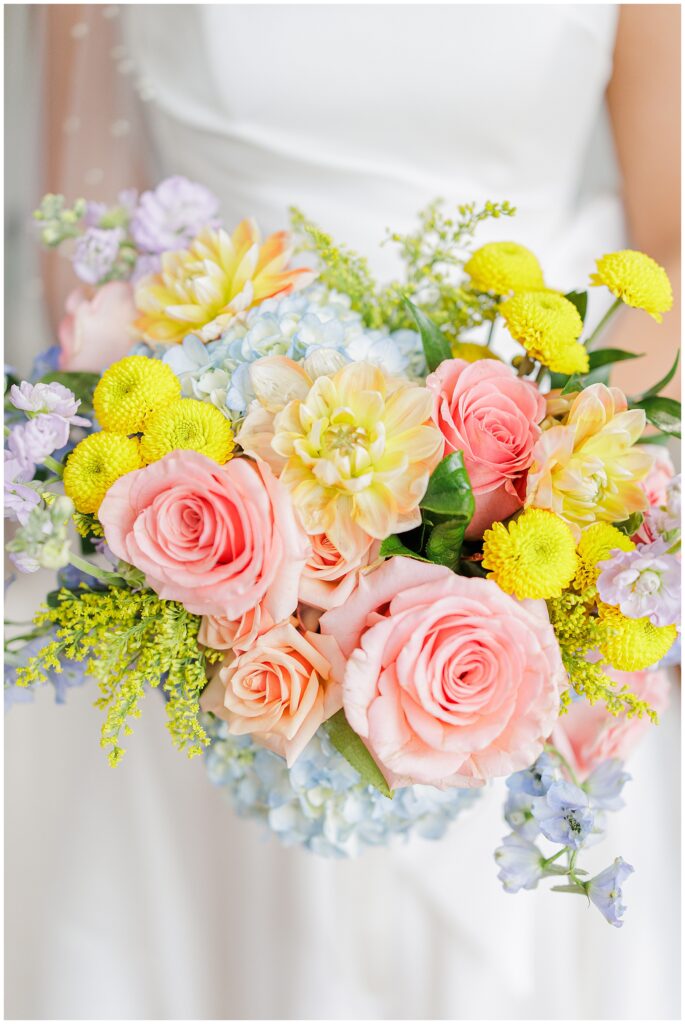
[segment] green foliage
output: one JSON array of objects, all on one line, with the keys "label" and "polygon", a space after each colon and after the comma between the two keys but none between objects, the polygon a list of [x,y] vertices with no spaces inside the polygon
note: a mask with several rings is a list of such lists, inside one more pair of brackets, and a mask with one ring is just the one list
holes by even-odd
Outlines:
[{"label": "green foliage", "polygon": [[428,371],[433,371],[444,361],[451,358],[451,348],[444,333],[419,309],[410,301],[410,300],[405,298],[404,304],[411,314],[415,322],[420,334]]},{"label": "green foliage", "polygon": [[662,433],[679,438],[681,437],[681,403],[674,399],[662,396],[653,396],[631,403],[631,407],[644,410],[648,421],[659,429]]},{"label": "green foliage", "polygon": [[98,681],[101,696],[95,704],[106,712],[101,735],[101,746],[110,748],[109,761],[116,765],[125,751],[119,740],[132,732],[129,720],[139,717],[146,684],[155,687],[161,685],[167,696],[168,727],[175,745],[192,757],[200,752],[209,741],[199,719],[199,697],[207,682],[206,665],[221,659],[222,653],[201,648],[197,639],[201,618],[185,610],[180,603],[160,600],[152,591],[119,588],[97,591],[84,587],[78,592],[61,590],[53,602],[35,618],[36,626],[56,626],[56,639],[47,644],[18,674],[18,686],[45,681],[48,668],[60,673],[62,657],[86,664],[86,671]]},{"label": "green foliage", "polygon": [[438,465],[431,476],[426,492],[420,504],[423,521],[431,530],[426,547],[426,554],[430,561],[447,566],[456,572],[458,568],[464,536],[475,510],[475,501],[461,452],[454,452],[445,457]]},{"label": "green foliage", "polygon": [[615,523],[614,526],[628,537],[632,537],[639,529],[643,521],[644,517],[642,512],[637,511],[632,513],[626,520]]},{"label": "green foliage", "polygon": [[409,557],[422,561],[429,561],[403,543],[401,539],[396,535],[391,535],[382,541],[380,551],[380,557],[400,556]]},{"label": "green foliage", "polygon": [[582,321],[584,322],[586,317],[588,301],[588,292],[584,291],[580,292],[576,291],[571,291],[565,295],[565,298],[571,302],[577,309]]},{"label": "green foliage", "polygon": [[342,708],[324,724],[333,745],[360,775],[363,782],[375,788],[389,799],[393,798],[393,793],[373,758],[360,737],[351,727],[348,723]]},{"label": "green foliage", "polygon": [[678,350],[673,363],[666,375],[654,385],[635,399],[635,401],[645,400],[658,395],[661,390],[668,385],[675,375],[680,359],[680,351]]}]

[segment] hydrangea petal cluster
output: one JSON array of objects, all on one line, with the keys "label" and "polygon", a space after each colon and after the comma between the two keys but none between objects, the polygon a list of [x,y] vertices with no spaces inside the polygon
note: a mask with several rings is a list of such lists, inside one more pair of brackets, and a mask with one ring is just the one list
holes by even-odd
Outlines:
[{"label": "hydrangea petal cluster", "polygon": [[130,225],[131,234],[137,246],[144,254],[159,254],[171,250],[184,249],[206,227],[218,228],[219,200],[208,188],[177,174],[162,181],[155,189],[142,193]]},{"label": "hydrangea petal cluster", "polygon": [[635,447],[647,422],[641,409],[628,410],[626,398],[621,391],[598,383],[586,388],[573,400],[565,424],[553,426],[544,431],[533,452],[533,462],[528,476],[526,506],[550,509],[568,521],[579,539],[581,528],[597,520],[612,522],[624,521],[630,513],[645,510],[647,502],[641,483],[651,468],[652,458],[647,452]]},{"label": "hydrangea petal cluster", "polygon": [[659,540],[624,552],[615,552],[611,559],[599,563],[600,574],[597,581],[597,587],[601,600],[607,604],[619,607],[625,616],[636,619],[647,617],[654,626],[667,626],[679,622],[681,563],[675,555],[669,554],[666,542]]},{"label": "hydrangea petal cluster", "polygon": [[386,845],[397,837],[414,835],[435,840],[442,838],[450,824],[478,798],[478,790],[443,790],[419,785],[398,790],[391,801],[363,781],[346,759],[333,748],[323,728],[317,731],[290,771],[282,757],[254,743],[250,736],[231,736],[226,722],[208,718],[205,724],[212,740],[206,755],[206,765],[210,780],[221,787],[240,816],[258,820],[286,846],[301,846],[319,855],[339,858],[356,857],[367,848]]}]

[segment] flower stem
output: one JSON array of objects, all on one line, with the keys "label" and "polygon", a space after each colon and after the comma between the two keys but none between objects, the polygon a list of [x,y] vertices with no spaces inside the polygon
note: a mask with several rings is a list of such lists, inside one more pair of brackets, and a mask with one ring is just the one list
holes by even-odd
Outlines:
[{"label": "flower stem", "polygon": [[617,310],[622,304],[622,299],[616,298],[586,342],[585,347],[587,351],[591,351],[597,339]]},{"label": "flower stem", "polygon": [[491,322],[487,337],[485,344],[485,348],[490,348],[492,343],[497,316],[495,316]]},{"label": "flower stem", "polygon": [[580,784],[574,771],[567,759],[563,756],[553,744],[545,743],[544,749],[558,758],[562,765],[566,770],[572,782],[580,788]]},{"label": "flower stem", "polygon": [[69,563],[76,568],[104,582],[111,583],[121,581],[124,579],[120,574],[104,570],[73,552],[70,552]]},{"label": "flower stem", "polygon": [[61,479],[63,477],[64,469],[62,465],[50,456],[46,456],[43,460],[43,464]]}]

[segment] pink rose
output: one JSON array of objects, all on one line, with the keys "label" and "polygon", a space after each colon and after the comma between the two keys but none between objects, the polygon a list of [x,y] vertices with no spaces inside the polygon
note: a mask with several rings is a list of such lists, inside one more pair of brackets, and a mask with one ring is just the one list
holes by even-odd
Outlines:
[{"label": "pink rose", "polygon": [[435,395],[433,418],[445,438],[445,454],[462,450],[476,505],[475,513],[467,532],[467,537],[478,537],[497,520],[503,520],[522,507],[525,494],[526,475],[532,461],[532,450],[541,432],[539,424],[545,415],[545,401],[535,385],[517,377],[511,368],[493,360],[482,360],[472,363],[459,359],[451,359],[443,362],[426,380],[426,385]]},{"label": "pink rose", "polygon": [[198,635],[199,642],[205,646],[218,650],[246,650],[253,644],[257,637],[261,635],[274,625],[271,615],[259,604],[244,613],[239,619],[230,619],[225,616],[209,615],[203,616]]},{"label": "pink rose", "polygon": [[673,463],[668,450],[657,445],[639,445],[638,450],[645,451],[653,457],[653,464],[646,477],[641,481],[640,486],[645,490],[650,507],[656,507],[667,503],[667,488],[675,473]]},{"label": "pink rose", "polygon": [[249,733],[255,741],[286,758],[287,764],[291,766],[322,723],[342,707],[341,681],[344,669],[344,660],[333,637],[298,630],[292,623],[282,623],[258,637],[251,648],[237,655],[229,655],[202,695],[201,702],[203,710],[212,712],[229,723],[230,733],[239,735]]},{"label": "pink rose", "polygon": [[66,313],[59,325],[58,334],[61,347],[59,366],[61,370],[99,372],[128,354],[136,339],[133,329],[133,323],[138,314],[133,301],[133,291],[129,282],[111,281],[100,287],[91,298],[80,288],[71,292],[66,301]]},{"label": "pink rose", "polygon": [[345,606],[326,613],[321,620],[322,633],[335,635],[345,655],[353,643],[343,682],[343,700],[348,723],[364,740],[392,787],[421,783],[444,786],[479,786],[493,776],[503,776],[530,765],[538,756],[558,714],[560,693],[567,680],[544,602],[517,602],[489,580],[459,577],[446,568],[394,557],[363,577]]},{"label": "pink rose", "polygon": [[[598,703],[591,705],[584,699],[578,699],[572,703],[567,713],[559,717],[552,733],[552,742],[567,759],[583,781],[599,763],[611,758],[626,759],[640,739],[654,726],[646,716],[642,718],[611,715],[603,704]],[[662,670],[652,670],[628,673],[607,668],[607,673],[621,685],[625,685],[659,713],[663,712],[667,706],[670,686],[667,673]]]},{"label": "pink rose", "polygon": [[312,547],[312,552],[305,566],[300,582],[299,596],[302,602],[314,608],[326,610],[339,606],[347,600],[356,585],[360,570],[366,567],[378,557],[380,544],[369,537],[364,548],[351,560],[345,559],[335,547],[325,533],[308,537]]},{"label": "pink rose", "polygon": [[263,601],[263,608],[275,622],[284,620],[296,609],[299,578],[310,550],[305,533],[296,519],[288,493],[265,463],[238,456],[222,466],[198,452],[184,450],[172,453],[142,469],[124,475],[111,486],[98,512],[107,543],[114,553],[143,572],[150,587],[163,599],[180,601],[190,612],[238,619]]}]

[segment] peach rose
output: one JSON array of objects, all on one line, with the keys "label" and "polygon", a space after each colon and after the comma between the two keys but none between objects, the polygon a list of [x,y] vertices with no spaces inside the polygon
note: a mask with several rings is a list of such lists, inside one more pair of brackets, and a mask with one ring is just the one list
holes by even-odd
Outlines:
[{"label": "peach rose", "polygon": [[[646,716],[642,718],[611,715],[603,704],[598,703],[591,705],[584,699],[578,699],[572,703],[567,713],[559,717],[552,733],[552,742],[568,761],[583,781],[602,761],[613,758],[626,759],[640,739],[654,726]],[[662,670],[651,670],[636,672],[622,672],[609,668],[606,672],[621,685],[625,685],[659,713],[667,708],[670,684],[667,673]]]},{"label": "peach rose", "polygon": [[256,638],[272,627],[274,623],[269,614],[260,604],[247,611],[238,619],[230,619],[225,616],[209,615],[203,616],[198,635],[198,641],[205,646],[218,650],[246,650],[253,644]]},{"label": "peach rose", "polygon": [[323,610],[328,610],[344,603],[353,591],[361,570],[373,562],[378,556],[380,544],[369,537],[366,545],[357,556],[349,561],[343,557],[326,534],[322,533],[308,537],[312,547],[312,552],[305,566],[300,582],[299,598],[304,604]]},{"label": "peach rose", "polygon": [[364,576],[346,605],[325,614],[321,620],[322,634],[336,636],[345,655],[353,643],[343,682],[343,700],[348,723],[364,740],[392,787],[421,783],[439,786],[479,786],[493,776],[503,776],[530,765],[540,753],[556,719],[566,676],[544,602],[519,602],[502,592],[493,581],[458,576],[445,568],[394,557]]},{"label": "peach rose", "polygon": [[255,741],[286,758],[287,764],[291,766],[322,723],[342,707],[341,681],[344,670],[344,660],[334,638],[296,629],[289,621],[274,627],[257,638],[252,648],[235,656],[230,654],[201,696],[202,709],[212,712],[229,723],[230,732],[237,735],[249,733]]},{"label": "peach rose", "polygon": [[132,287],[128,282],[112,281],[100,287],[91,299],[81,287],[72,291],[66,300],[66,313],[59,325],[58,332],[61,349],[59,363],[59,370],[99,372],[128,354],[136,339],[133,329],[133,323],[138,314],[134,304]]},{"label": "peach rose", "polygon": [[533,448],[542,431],[539,425],[546,413],[545,401],[535,385],[517,377],[511,368],[493,360],[480,360],[472,364],[460,359],[445,360],[427,379],[425,384],[435,395],[433,418],[445,439],[445,454],[461,450],[475,499],[475,512],[466,537],[478,537],[497,520],[503,520],[521,508],[524,500],[527,470],[531,464]]},{"label": "peach rose", "polygon": [[284,620],[296,609],[299,578],[310,550],[306,535],[296,519],[288,493],[265,464],[238,456],[222,466],[196,451],[175,451],[158,461],[123,476],[111,486],[98,512],[107,543],[114,553],[143,572],[150,587],[163,599],[180,601],[190,612],[238,619],[263,601],[263,608],[275,622]]}]

